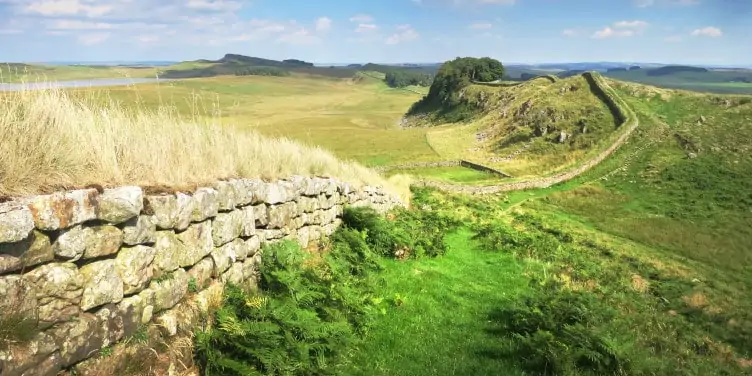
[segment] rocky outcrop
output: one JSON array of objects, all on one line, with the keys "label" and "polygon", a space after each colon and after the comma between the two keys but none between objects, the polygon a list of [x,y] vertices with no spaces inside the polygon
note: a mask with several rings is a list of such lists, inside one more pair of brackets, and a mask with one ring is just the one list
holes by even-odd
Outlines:
[{"label": "rocky outcrop", "polygon": [[335,179],[298,176],[272,183],[254,179],[226,180],[188,192],[155,195],[146,193],[139,187],[120,187],[101,190],[85,189],[17,199],[0,204],[0,297],[0,318],[14,317],[33,324],[33,333],[23,340],[11,338],[8,346],[0,346],[0,376],[19,375],[51,375],[98,354],[100,349],[114,344],[137,331],[140,325],[157,322],[165,336],[174,335],[191,312],[185,299],[213,294],[227,282],[257,287],[263,244],[281,239],[294,240],[305,246],[333,233],[338,226],[345,205],[370,206],[382,212],[402,203],[375,187],[357,188]]}]

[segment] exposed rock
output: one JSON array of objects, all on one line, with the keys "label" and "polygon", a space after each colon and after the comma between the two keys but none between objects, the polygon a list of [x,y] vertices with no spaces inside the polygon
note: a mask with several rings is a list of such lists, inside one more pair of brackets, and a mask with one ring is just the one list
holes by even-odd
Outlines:
[{"label": "exposed rock", "polygon": [[95,307],[110,303],[116,303],[122,300],[123,296],[123,282],[119,274],[115,261],[110,259],[98,261],[85,265],[80,268],[80,272],[83,277],[84,289],[81,304],[81,309],[85,311]]},{"label": "exposed rock", "polygon": [[165,278],[151,281],[149,288],[153,293],[154,313],[160,312],[166,309],[174,307],[178,302],[184,298],[188,290],[188,274],[182,269],[178,269]]},{"label": "exposed rock", "polygon": [[697,154],[692,152],[691,152],[687,154],[687,156],[689,159],[693,159],[697,158]]},{"label": "exposed rock", "polygon": [[242,212],[237,210],[226,213],[219,213],[214,219],[212,225],[212,238],[215,246],[218,247],[231,241],[239,237],[242,233],[244,216]]},{"label": "exposed rock", "polygon": [[154,247],[156,251],[153,263],[153,269],[154,277],[158,277],[166,273],[172,272],[180,266],[180,262],[190,258],[193,254],[185,246],[182,242],[180,242],[174,232],[167,230],[163,231],[157,231]]},{"label": "exposed rock", "polygon": [[6,353],[0,353],[0,375],[5,376],[54,376],[62,367],[62,360],[54,353],[57,349],[54,339],[49,335],[45,333],[38,333],[29,342],[22,345],[11,345]]},{"label": "exposed rock", "polygon": [[61,230],[60,234],[52,245],[53,251],[56,256],[69,261],[77,261],[82,257],[86,248],[86,233],[81,225],[77,225],[67,229]]},{"label": "exposed rock", "polygon": [[156,317],[155,322],[159,328],[163,336],[167,337],[171,337],[177,335],[178,325],[178,319],[177,317],[179,309],[165,311]]},{"label": "exposed rock", "polygon": [[33,230],[27,238],[19,242],[11,243],[0,243],[0,274],[29,267],[54,260],[54,253],[48,236],[38,231]]},{"label": "exposed rock", "polygon": [[86,189],[48,195],[36,196],[30,199],[28,205],[34,219],[35,225],[39,230],[56,230],[65,228],[97,218],[98,204],[99,193],[94,189]]},{"label": "exposed rock", "polygon": [[569,134],[562,130],[559,135],[558,140],[559,143],[563,143],[569,138]]},{"label": "exposed rock", "polygon": [[80,307],[82,300],[84,284],[84,278],[74,263],[53,263],[40,266],[23,276],[34,287],[36,304],[38,305],[38,313],[41,326],[47,326],[57,323],[67,321],[81,313]]},{"label": "exposed rock", "polygon": [[255,211],[254,207],[250,206],[246,206],[239,210],[241,213],[241,230],[240,237],[249,237],[255,235],[255,221]]},{"label": "exposed rock", "polygon": [[267,227],[271,229],[278,229],[286,227],[291,220],[297,216],[297,204],[294,202],[288,202],[283,204],[270,206],[269,209],[269,222]]},{"label": "exposed rock", "polygon": [[148,215],[141,215],[126,222],[123,228],[123,243],[127,245],[150,244],[155,242],[156,238],[156,222],[154,216]]},{"label": "exposed rock", "polygon": [[214,184],[214,188],[217,193],[217,202],[219,211],[230,211],[234,209],[236,205],[236,189],[234,184],[228,181],[218,181]]},{"label": "exposed rock", "polygon": [[228,269],[237,259],[238,248],[245,245],[242,239],[236,239],[236,240],[215,249],[211,252],[211,256],[214,262],[214,277],[218,277]]},{"label": "exposed rock", "polygon": [[152,263],[155,257],[156,249],[147,246],[139,245],[131,247],[124,247],[118,253],[115,261],[118,271],[123,283],[123,293],[127,295],[142,291],[148,284],[153,275]]},{"label": "exposed rock", "polygon": [[105,189],[99,198],[99,219],[110,223],[117,224],[124,222],[139,215],[143,208],[143,192],[141,188],[136,186],[126,186],[110,189]]},{"label": "exposed rock", "polygon": [[6,204],[0,204],[0,243],[9,243],[18,242],[26,239],[34,228],[34,219],[32,215],[32,211],[26,206]]},{"label": "exposed rock", "polygon": [[94,258],[114,254],[118,251],[123,242],[123,231],[116,227],[111,225],[101,225],[103,226],[84,227],[84,238],[86,244],[83,259]]},{"label": "exposed rock", "polygon": [[173,256],[180,267],[185,267],[193,265],[209,254],[214,247],[212,238],[213,228],[216,222],[208,221],[198,223],[194,223],[187,229],[177,235],[177,240],[183,245],[178,248],[179,252]]},{"label": "exposed rock", "polygon": [[202,187],[197,189],[193,196],[194,206],[191,218],[192,222],[200,222],[216,216],[219,212],[218,195],[216,189]]},{"label": "exposed rock", "polygon": [[194,279],[198,288],[201,289],[206,286],[209,281],[210,281],[214,271],[214,263],[212,257],[206,257],[197,263],[187,271],[189,277]]}]

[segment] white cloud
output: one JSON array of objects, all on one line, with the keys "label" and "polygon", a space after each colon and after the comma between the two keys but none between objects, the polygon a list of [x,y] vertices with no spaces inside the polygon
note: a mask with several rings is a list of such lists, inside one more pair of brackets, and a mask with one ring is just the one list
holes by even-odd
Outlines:
[{"label": "white cloud", "polygon": [[91,33],[79,35],[77,39],[79,43],[86,45],[93,45],[98,44],[103,42],[109,38],[111,34],[106,32],[102,33]]},{"label": "white cloud", "polygon": [[631,37],[642,33],[645,28],[649,25],[647,22],[639,20],[635,20],[631,21],[620,21],[613,23],[613,24],[595,32],[591,37],[597,39],[602,39],[616,37]]},{"label": "white cloud", "polygon": [[110,5],[90,5],[78,0],[45,0],[41,1],[34,1],[22,8],[27,13],[33,13],[45,16],[61,16],[84,15],[88,17],[98,17],[110,13],[114,8]]},{"label": "white cloud", "polygon": [[238,10],[243,5],[238,2],[234,1],[218,0],[189,0],[186,4],[187,7],[191,9],[201,10],[216,11],[225,11],[229,12]]},{"label": "white cloud", "polygon": [[615,37],[630,37],[635,35],[635,31],[631,30],[624,30],[614,29],[610,27],[605,27],[604,29],[596,31],[592,36],[592,38],[599,39],[603,39]]},{"label": "white cloud", "polygon": [[717,37],[721,37],[723,34],[721,29],[715,27],[709,26],[707,27],[701,28],[693,30],[691,33],[692,36],[698,36]]},{"label": "white cloud", "polygon": [[648,22],[637,20],[633,20],[635,21],[620,21],[613,24],[614,28],[644,28],[648,26]]},{"label": "white cloud", "polygon": [[48,24],[48,29],[59,30],[97,30],[112,29],[116,26],[110,23],[98,22],[90,22],[78,20],[71,20],[64,19],[60,20],[56,20]]},{"label": "white cloud", "polygon": [[634,0],[635,6],[638,7],[642,8],[649,7],[653,5],[654,5],[654,0]]},{"label": "white cloud", "polygon": [[633,2],[636,7],[643,8],[650,7],[655,5],[676,6],[690,6],[699,4],[701,0],[633,0]]},{"label": "white cloud", "polygon": [[400,25],[396,27],[397,32],[393,34],[386,39],[385,43],[392,45],[414,40],[419,38],[419,34],[409,25]]},{"label": "white cloud", "polygon": [[319,43],[322,40],[316,36],[311,34],[306,28],[301,28],[292,32],[281,35],[277,38],[277,42],[298,45],[306,45]]},{"label": "white cloud", "polygon": [[369,15],[364,14],[361,14],[354,16],[349,19],[351,22],[362,23],[369,23],[373,22],[374,18]]},{"label": "white cloud", "polygon": [[141,43],[145,44],[149,44],[156,43],[160,41],[160,37],[153,35],[141,35],[137,37],[136,36],[136,40]]},{"label": "white cloud", "polygon": [[355,32],[361,33],[374,31],[378,29],[378,26],[374,24],[362,24],[361,22],[355,30]]},{"label": "white cloud", "polygon": [[3,28],[5,29],[0,29],[0,35],[4,35],[19,34],[23,32],[21,29],[7,28]]},{"label": "white cloud", "polygon": [[330,30],[332,25],[332,21],[330,18],[326,17],[321,17],[316,20],[315,24],[315,28],[317,31],[324,32]]},{"label": "white cloud", "polygon": [[681,36],[668,36],[663,39],[666,42],[671,43],[675,43],[683,41]]},{"label": "white cloud", "polygon": [[493,27],[494,26],[490,23],[486,22],[479,22],[469,25],[469,28],[478,30],[483,29],[489,29]]}]

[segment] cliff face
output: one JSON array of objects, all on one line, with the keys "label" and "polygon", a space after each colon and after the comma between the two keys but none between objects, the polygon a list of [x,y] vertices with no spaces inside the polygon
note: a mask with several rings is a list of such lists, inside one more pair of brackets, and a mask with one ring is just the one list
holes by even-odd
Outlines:
[{"label": "cliff face", "polygon": [[305,247],[333,233],[339,225],[344,205],[370,206],[382,212],[402,203],[375,187],[356,188],[347,183],[333,179],[294,177],[274,182],[246,179],[218,181],[211,187],[201,187],[192,192],[151,194],[138,187],[121,187],[101,190],[85,189],[16,199],[0,204],[0,348],[0,375],[54,375],[65,368],[97,355],[100,351],[135,333],[144,324],[157,323],[166,337],[176,335],[179,325],[191,322],[197,315],[190,307],[207,310],[209,296],[218,294],[226,282],[256,287],[262,244],[283,239],[295,240]]}]

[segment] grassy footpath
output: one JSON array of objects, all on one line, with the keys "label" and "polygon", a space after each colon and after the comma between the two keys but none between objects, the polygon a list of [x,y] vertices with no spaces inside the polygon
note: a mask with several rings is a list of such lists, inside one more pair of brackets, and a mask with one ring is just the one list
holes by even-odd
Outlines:
[{"label": "grassy footpath", "polygon": [[510,375],[523,374],[512,365],[491,356],[498,341],[489,331],[488,315],[496,308],[517,297],[528,285],[523,264],[514,260],[511,256],[482,251],[472,239],[472,232],[466,228],[447,235],[448,251],[444,257],[405,262],[393,260],[387,261],[382,276],[385,281],[379,290],[380,295],[388,298],[390,305],[374,326],[362,346],[354,350],[341,375]]}]

